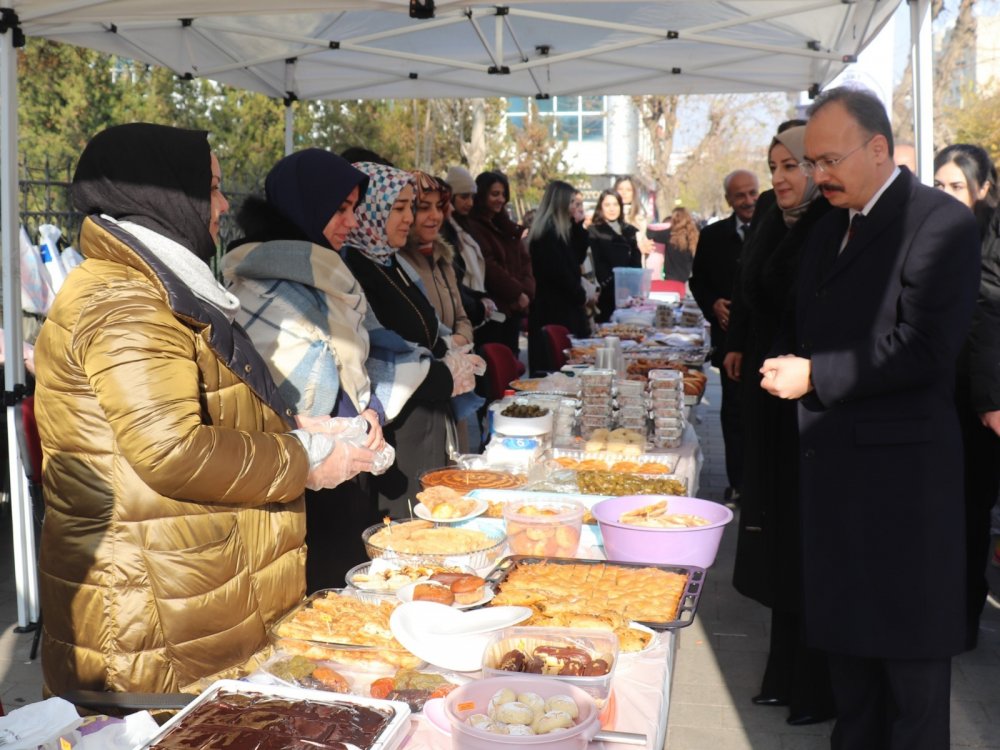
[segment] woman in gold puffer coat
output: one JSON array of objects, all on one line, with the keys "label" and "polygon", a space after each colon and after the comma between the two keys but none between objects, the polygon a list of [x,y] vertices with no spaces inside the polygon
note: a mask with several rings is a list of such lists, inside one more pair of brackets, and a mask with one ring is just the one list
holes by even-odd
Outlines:
[{"label": "woman in gold puffer coat", "polygon": [[38,338],[36,407],[44,454],[45,515],[41,544],[41,597],[44,616],[43,669],[46,689],[56,694],[75,688],[116,691],[173,692],[194,689],[199,679],[234,675],[250,667],[267,641],[268,628],[304,596],[304,486],[313,479],[309,437],[289,433],[294,427],[261,358],[238,326],[231,324],[239,303],[216,284],[205,261],[214,251],[219,215],[229,207],[218,187],[218,165],[203,133],[137,123],[111,128],[94,137],[82,156],[73,182],[73,203],[88,214],[79,243],[86,261],[68,277]]}]

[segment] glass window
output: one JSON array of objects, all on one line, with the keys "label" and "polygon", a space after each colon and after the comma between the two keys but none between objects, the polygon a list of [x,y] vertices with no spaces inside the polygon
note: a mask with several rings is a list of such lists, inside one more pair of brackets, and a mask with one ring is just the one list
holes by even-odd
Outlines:
[{"label": "glass window", "polygon": [[525,97],[509,97],[507,100],[508,105],[507,110],[510,113],[526,113],[528,110],[527,101]]},{"label": "glass window", "polygon": [[518,129],[522,129],[525,127],[526,119],[526,115],[508,115],[507,120],[508,124],[513,127]]},{"label": "glass window", "polygon": [[574,112],[579,111],[579,97],[558,96],[560,97],[556,97],[556,111],[561,112]]},{"label": "glass window", "polygon": [[593,116],[595,115],[581,116],[581,140],[586,141],[601,141],[604,137],[604,115]]},{"label": "glass window", "polygon": [[535,103],[539,112],[542,113],[551,113],[553,110],[553,98],[547,99],[539,99],[535,100]]},{"label": "glass window", "polygon": [[604,111],[604,96],[585,96],[581,98],[581,110],[587,112],[600,112]]},{"label": "glass window", "polygon": [[555,117],[556,123],[556,137],[571,140],[577,140],[579,137],[579,120],[578,115],[572,115]]}]

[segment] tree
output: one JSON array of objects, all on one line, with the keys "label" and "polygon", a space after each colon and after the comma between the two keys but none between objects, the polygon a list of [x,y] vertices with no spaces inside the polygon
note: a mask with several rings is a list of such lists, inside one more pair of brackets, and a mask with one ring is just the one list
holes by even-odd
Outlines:
[{"label": "tree", "polygon": [[523,129],[507,124],[506,139],[502,140],[494,161],[485,166],[490,169],[498,169],[506,174],[510,183],[512,200],[516,215],[521,216],[531,207],[537,206],[548,183],[553,180],[570,178],[569,171],[564,159],[566,143],[556,140],[553,134],[554,119],[540,117],[536,106],[531,102]]},{"label": "tree", "polygon": [[680,97],[675,95],[633,96],[633,101],[639,112],[640,119],[650,141],[652,156],[648,163],[639,166],[641,175],[647,178],[656,186],[656,208],[659,216],[668,216],[673,207],[677,191],[675,181],[670,169],[670,160],[674,145],[674,135],[677,125],[677,117]]},{"label": "tree", "polygon": [[[976,19],[974,13],[975,0],[959,0],[954,27],[945,36],[939,53],[935,54],[932,90],[935,111],[940,112],[955,107],[958,103],[959,82],[966,54],[976,46]],[[912,59],[908,59],[900,84],[894,90],[892,107],[894,136],[900,140],[912,142],[915,138],[913,107],[911,95],[912,73]],[[947,117],[935,116],[934,121],[934,143],[941,145],[954,142],[955,133]],[[944,0],[932,0],[931,19],[933,24],[945,9]]]},{"label": "tree", "polygon": [[1000,82],[993,81],[989,87],[978,89],[970,83],[963,91],[961,104],[950,108],[944,113],[954,133],[953,143],[971,143],[979,145],[986,149],[995,163],[1000,163]]}]

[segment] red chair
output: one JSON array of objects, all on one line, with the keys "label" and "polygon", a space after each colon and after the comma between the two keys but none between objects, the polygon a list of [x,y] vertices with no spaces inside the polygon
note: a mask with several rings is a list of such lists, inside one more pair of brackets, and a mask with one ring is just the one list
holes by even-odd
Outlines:
[{"label": "red chair", "polygon": [[510,382],[518,378],[524,371],[523,363],[518,361],[511,350],[505,345],[497,343],[486,343],[481,346],[481,354],[487,365],[486,379],[487,385],[486,401],[491,402],[502,397]]},{"label": "red chair", "polygon": [[547,365],[545,369],[550,372],[558,371],[567,363],[567,357],[564,352],[572,346],[569,329],[564,326],[556,324],[548,324],[540,328],[547,342]]},{"label": "red chair", "polygon": [[683,299],[686,294],[686,283],[672,280],[652,280],[650,292],[675,292]]}]

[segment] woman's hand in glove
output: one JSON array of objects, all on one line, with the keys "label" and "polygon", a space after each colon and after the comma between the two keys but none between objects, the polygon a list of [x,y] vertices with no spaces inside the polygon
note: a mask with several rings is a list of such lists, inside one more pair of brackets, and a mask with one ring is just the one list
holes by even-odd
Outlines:
[{"label": "woman's hand in glove", "polygon": [[368,448],[357,446],[346,440],[339,440],[329,434],[321,433],[310,433],[311,440],[328,440],[333,443],[332,449],[326,457],[308,473],[306,487],[312,490],[336,487],[359,473],[371,470],[375,453]]},{"label": "woman's hand in glove", "polygon": [[453,380],[453,386],[452,397],[463,394],[475,389],[475,363],[472,358],[479,359],[475,356],[458,349],[447,351],[443,361],[451,373]]}]

